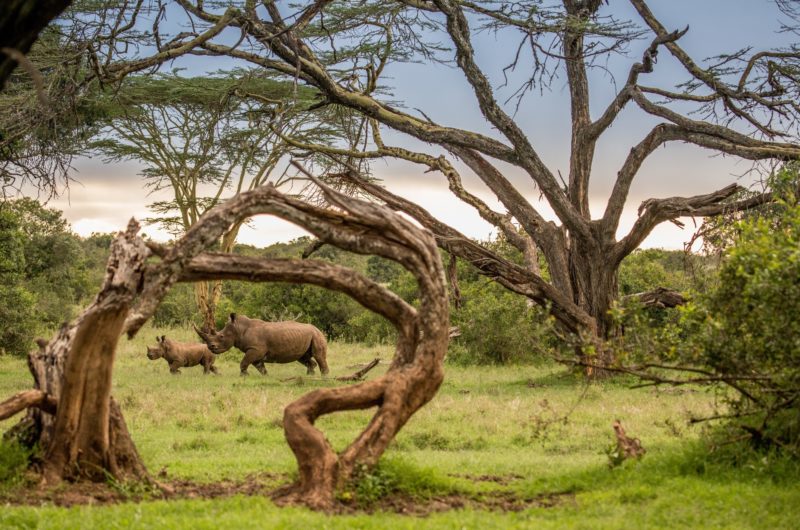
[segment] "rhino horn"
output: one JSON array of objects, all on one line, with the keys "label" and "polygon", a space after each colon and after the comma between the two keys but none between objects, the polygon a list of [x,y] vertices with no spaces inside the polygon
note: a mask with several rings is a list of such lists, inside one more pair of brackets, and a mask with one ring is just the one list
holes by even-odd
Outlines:
[{"label": "rhino horn", "polygon": [[200,329],[193,323],[192,326],[197,334],[205,341],[209,340],[208,339],[208,334]]}]

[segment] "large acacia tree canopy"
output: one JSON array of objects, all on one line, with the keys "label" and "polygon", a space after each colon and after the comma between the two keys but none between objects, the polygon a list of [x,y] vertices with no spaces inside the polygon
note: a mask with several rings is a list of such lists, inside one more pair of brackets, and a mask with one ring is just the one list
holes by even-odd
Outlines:
[{"label": "large acacia tree canopy", "polygon": [[[622,259],[639,246],[658,224],[685,216],[712,216],[726,211],[754,208],[772,200],[768,193],[737,201],[738,186],[732,184],[703,194],[649,199],[640,205],[637,219],[625,235],[617,232],[635,180],[646,172],[646,161],[663,145],[683,142],[750,161],[772,164],[800,157],[795,135],[798,122],[797,48],[742,48],[708,60],[692,56],[682,45],[688,27],[666,27],[645,0],[606,3],[598,0],[514,1],[399,0],[274,2],[263,3],[180,0],[165,4],[150,2],[110,4],[68,19],[80,35],[92,36],[87,62],[96,77],[111,85],[136,72],[149,72],[192,56],[249,65],[319,92],[318,106],[346,109],[357,116],[345,140],[335,147],[288,137],[299,151],[323,153],[339,166],[330,172],[347,185],[411,216],[435,233],[441,247],[468,261],[512,291],[547,306],[562,325],[575,332],[603,338],[612,330],[607,314],[617,295],[617,271]],[[523,264],[510,263],[487,248],[473,243],[456,227],[447,226],[418,205],[366,180],[369,159],[400,159],[445,178],[452,193],[475,211],[526,257]],[[411,61],[445,63],[458,69],[482,124],[472,129],[444,124],[435,109],[403,107],[404,93],[392,93],[391,65]],[[568,167],[563,171],[547,163],[543,150],[528,129],[545,123],[532,103],[552,81],[564,84],[569,106],[564,145],[569,145]],[[602,140],[611,141],[625,154],[617,170],[603,214],[593,219],[588,204]],[[623,113],[642,115],[651,126],[625,144],[607,134]],[[620,70],[607,97],[594,96],[592,70],[603,71],[611,58]],[[521,192],[520,175],[535,187],[556,217],[555,222]],[[463,176],[479,180],[495,194],[501,206],[495,207],[482,199]],[[481,31],[495,32],[503,46],[487,52]],[[680,76],[656,77],[665,62],[680,69]],[[778,4],[789,17],[796,15],[792,1]],[[425,90],[428,80],[423,77],[416,80]],[[522,120],[532,108],[533,120]],[[688,25],[694,13],[684,13]]]}]

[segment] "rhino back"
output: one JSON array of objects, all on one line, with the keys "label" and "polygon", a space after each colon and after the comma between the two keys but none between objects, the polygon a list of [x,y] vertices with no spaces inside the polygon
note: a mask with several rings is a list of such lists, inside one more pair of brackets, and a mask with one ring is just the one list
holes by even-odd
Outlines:
[{"label": "rhino back", "polygon": [[265,349],[267,354],[265,359],[269,362],[290,362],[298,360],[309,350],[314,333],[319,331],[313,325],[289,321],[284,322],[262,322],[257,326],[251,326],[245,337],[245,346]]},{"label": "rhino back", "polygon": [[173,356],[186,362],[186,366],[194,366],[200,363],[204,357],[213,355],[205,344],[191,343],[182,343],[172,342],[172,350]]}]

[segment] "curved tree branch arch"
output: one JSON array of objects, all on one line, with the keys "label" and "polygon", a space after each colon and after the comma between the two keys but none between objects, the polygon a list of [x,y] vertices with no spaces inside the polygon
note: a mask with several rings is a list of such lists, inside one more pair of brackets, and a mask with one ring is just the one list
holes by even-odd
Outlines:
[{"label": "curved tree branch arch", "polygon": [[[175,282],[217,278],[310,283],[345,293],[392,322],[399,332],[395,358],[387,373],[377,379],[345,387],[318,389],[302,397],[284,409],[285,436],[297,459],[300,473],[298,482],[279,493],[279,501],[325,508],[333,502],[335,489],[349,479],[357,465],[373,466],[408,419],[435,395],[443,379],[443,360],[448,341],[449,320],[445,275],[434,236],[388,208],[341,195],[315,180],[332,208],[322,208],[285,196],[270,185],[238,195],[208,212],[174,246],[148,245],[137,235],[138,225],[135,221],[114,241],[105,283],[94,304],[30,358],[36,389],[43,394],[15,396],[0,405],[3,416],[32,406],[24,425],[35,426],[29,439],[46,450],[42,476],[49,483],[76,478],[105,480],[108,474],[119,479],[150,479],[110,394],[114,354],[122,332],[134,337]],[[420,287],[420,308],[415,309],[384,287],[349,269],[319,261],[260,259],[203,253],[234,223],[258,214],[271,214],[304,227],[322,241],[353,252],[378,255],[398,262],[414,275]],[[364,409],[378,407],[374,416],[362,433],[338,455],[313,423],[319,416],[342,410]],[[145,263],[153,253],[162,259]]]}]

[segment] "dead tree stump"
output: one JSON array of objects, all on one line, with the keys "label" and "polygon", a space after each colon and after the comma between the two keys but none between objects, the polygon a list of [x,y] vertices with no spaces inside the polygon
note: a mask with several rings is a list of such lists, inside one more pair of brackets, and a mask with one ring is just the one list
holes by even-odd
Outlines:
[{"label": "dead tree stump", "polygon": [[141,283],[145,259],[149,253],[138,235],[139,224],[132,220],[126,232],[119,234],[112,244],[104,282],[93,303],[74,321],[63,326],[51,341],[37,341],[41,349],[29,355],[28,364],[34,380],[34,392],[41,392],[41,402],[32,404],[22,422],[11,430],[26,445],[38,444],[42,452],[41,472],[46,483],[56,483],[64,479],[107,480],[109,476],[118,480],[147,479],[147,473],[131,439],[120,411],[111,397],[112,369],[118,341],[126,318]]}]

